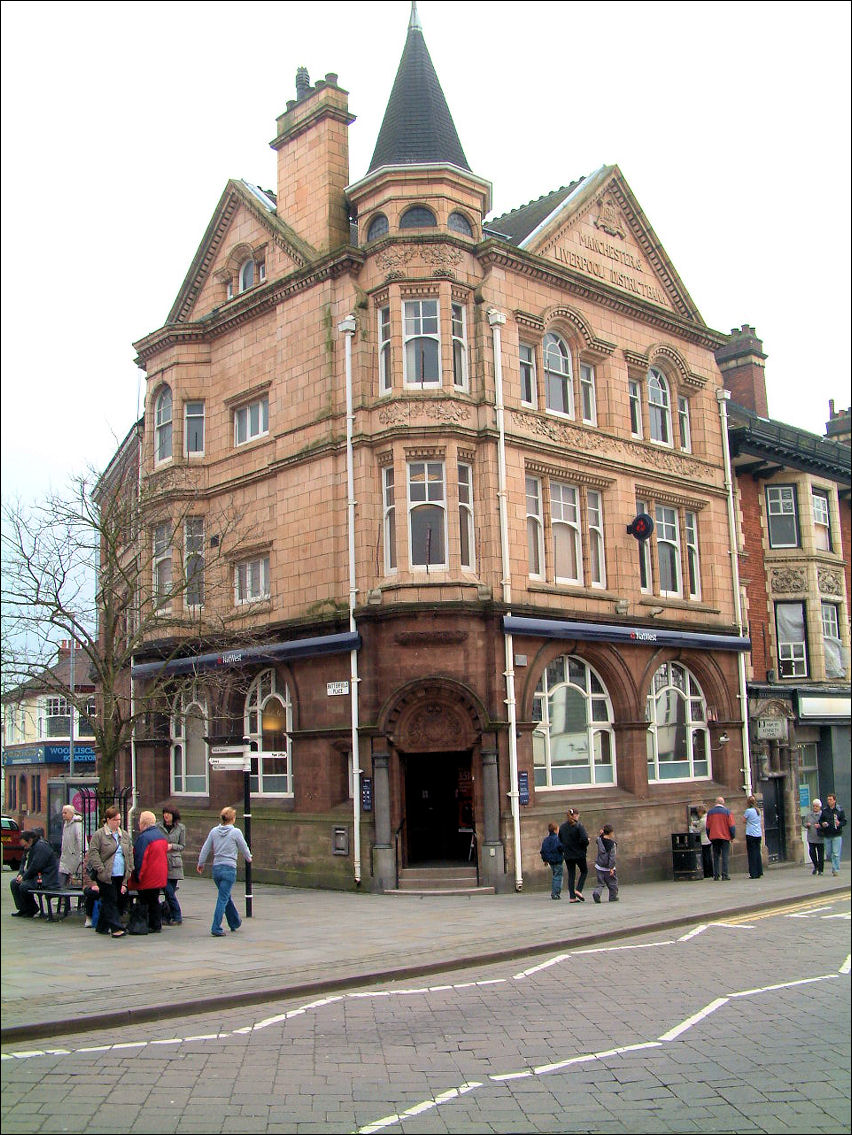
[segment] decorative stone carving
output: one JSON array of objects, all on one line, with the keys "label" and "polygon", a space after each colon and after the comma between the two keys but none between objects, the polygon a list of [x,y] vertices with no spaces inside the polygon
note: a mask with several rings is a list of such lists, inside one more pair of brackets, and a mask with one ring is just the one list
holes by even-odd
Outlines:
[{"label": "decorative stone carving", "polygon": [[594,222],[594,226],[611,235],[624,239],[626,235],[626,230],[619,210],[612,197],[606,196],[600,202],[598,216]]},{"label": "decorative stone carving", "polygon": [[419,247],[420,254],[426,263],[438,267],[449,268],[457,265],[462,260],[462,253],[460,249],[450,246],[439,244],[424,244]]},{"label": "decorative stone carving", "polygon": [[395,747],[404,752],[414,753],[469,749],[482,733],[477,711],[467,695],[459,689],[454,689],[438,681],[416,686],[402,695],[391,710],[387,722],[387,737]]},{"label": "decorative stone carving", "polygon": [[842,576],[839,572],[826,568],[818,568],[818,585],[820,593],[836,597],[842,597]]},{"label": "decorative stone carving", "polygon": [[378,419],[381,424],[387,426],[397,426],[406,425],[408,420],[408,409],[407,404],[401,405],[398,403],[391,403],[382,407],[378,412]]},{"label": "decorative stone carving", "polygon": [[414,253],[413,247],[408,245],[393,245],[378,253],[376,257],[376,262],[379,268],[383,270],[395,269],[406,265],[410,260]]},{"label": "decorative stone carving", "polygon": [[790,705],[782,701],[775,699],[768,699],[758,703],[755,709],[751,711],[749,716],[754,719],[782,718],[794,721],[795,715]]},{"label": "decorative stone carving", "polygon": [[773,569],[770,574],[771,588],[773,592],[781,594],[798,593],[806,590],[806,581],[805,572],[802,568],[787,567]]},{"label": "decorative stone carving", "polygon": [[428,417],[439,421],[452,422],[468,422],[470,415],[467,407],[455,402],[440,400],[442,401],[420,403],[417,408]]}]

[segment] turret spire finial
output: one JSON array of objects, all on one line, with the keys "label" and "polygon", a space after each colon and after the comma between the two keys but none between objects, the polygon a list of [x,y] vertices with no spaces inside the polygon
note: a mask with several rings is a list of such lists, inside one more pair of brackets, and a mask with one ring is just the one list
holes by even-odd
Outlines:
[{"label": "turret spire finial", "polygon": [[422,26],[419,19],[416,0],[412,0],[410,20],[408,26],[409,30],[418,30],[422,31]]}]

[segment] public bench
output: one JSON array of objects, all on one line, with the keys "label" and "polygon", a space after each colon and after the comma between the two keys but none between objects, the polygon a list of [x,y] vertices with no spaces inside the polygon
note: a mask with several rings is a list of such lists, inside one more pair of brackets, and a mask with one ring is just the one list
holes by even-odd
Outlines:
[{"label": "public bench", "polygon": [[[62,906],[64,900],[77,899],[76,909],[79,913],[84,901],[84,893],[82,887],[60,887],[53,889],[38,888],[31,892],[38,902],[41,917],[45,917],[50,921],[58,920]],[[52,907],[53,899],[57,900],[55,917]]]}]

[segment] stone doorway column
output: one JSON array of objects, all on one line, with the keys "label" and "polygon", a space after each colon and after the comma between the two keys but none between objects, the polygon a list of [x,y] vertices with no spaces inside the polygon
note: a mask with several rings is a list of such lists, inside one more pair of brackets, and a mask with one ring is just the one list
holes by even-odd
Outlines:
[{"label": "stone doorway column", "polygon": [[480,850],[480,877],[482,885],[498,887],[505,873],[503,845],[500,839],[500,806],[498,768],[498,754],[496,750],[483,750],[481,754],[483,818],[482,843]]},{"label": "stone doorway column", "polygon": [[390,795],[389,772],[390,755],[386,752],[373,754],[375,826],[376,841],[374,847],[374,888],[380,892],[396,887],[396,867],[394,849],[391,839]]}]

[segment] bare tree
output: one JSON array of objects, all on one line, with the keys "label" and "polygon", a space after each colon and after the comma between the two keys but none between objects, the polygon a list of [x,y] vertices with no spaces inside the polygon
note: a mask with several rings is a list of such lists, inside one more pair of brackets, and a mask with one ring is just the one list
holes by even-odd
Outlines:
[{"label": "bare tree", "polygon": [[[129,744],[135,723],[167,708],[174,695],[174,682],[166,676],[165,665],[172,658],[227,646],[237,632],[246,641],[246,616],[234,605],[233,572],[239,548],[247,547],[240,515],[221,497],[216,503],[204,499],[180,469],[149,479],[143,493],[138,480],[138,435],[132,431],[106,473],[74,476],[66,490],[29,507],[19,502],[3,506],[2,652],[4,691],[34,679],[69,702],[80,715],[86,714],[88,697],[49,667],[60,639],[73,639],[77,653],[79,682],[96,688],[97,713],[92,721],[101,789],[113,790],[118,755]],[[163,674],[131,692],[130,666],[141,657],[163,661]],[[252,624],[263,623],[261,605],[253,605]]]}]

